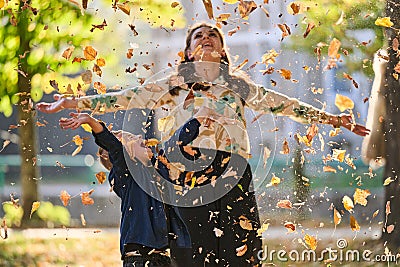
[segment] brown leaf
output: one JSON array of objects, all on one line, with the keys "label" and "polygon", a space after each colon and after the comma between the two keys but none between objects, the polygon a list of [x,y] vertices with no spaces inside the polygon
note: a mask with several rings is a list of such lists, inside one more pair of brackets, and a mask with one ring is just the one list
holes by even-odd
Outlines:
[{"label": "brown leaf", "polygon": [[128,59],[131,59],[133,56],[134,49],[133,48],[129,48],[131,49],[128,49],[128,51],[126,55]]},{"label": "brown leaf", "polygon": [[285,137],[283,144],[282,145],[282,151],[279,152],[282,154],[288,154],[290,153],[289,144],[288,146],[288,142]]},{"label": "brown leaf", "polygon": [[282,41],[285,37],[290,35],[291,33],[290,27],[285,23],[283,24],[277,24],[279,28],[282,32],[282,39],[281,39]]},{"label": "brown leaf", "polygon": [[339,49],[341,45],[341,43],[338,39],[334,38],[330,43],[328,50],[328,56],[335,59],[337,58]]},{"label": "brown leaf", "polygon": [[239,223],[242,229],[249,230],[249,231],[253,230],[253,227],[251,222],[248,218],[243,215],[242,214],[239,218],[240,222]]},{"label": "brown leaf", "polygon": [[8,146],[11,142],[10,140],[4,140],[2,148],[0,151],[1,153],[4,149],[4,148]]},{"label": "brown leaf", "polygon": [[86,46],[84,49],[84,55],[85,59],[91,61],[95,59],[97,55],[97,51],[91,46]]},{"label": "brown leaf", "polygon": [[357,188],[356,188],[353,196],[354,200],[354,203],[357,204],[357,203],[363,206],[366,206],[367,204],[367,200],[366,198],[371,194],[369,190],[365,190]]},{"label": "brown leaf", "polygon": [[60,198],[64,206],[67,206],[68,205],[71,198],[71,197],[66,190],[62,190],[60,194]]},{"label": "brown leaf", "polygon": [[119,9],[125,13],[125,14],[130,15],[130,7],[128,3],[130,2],[125,2],[127,3],[121,4],[118,3],[117,5],[118,9]]},{"label": "brown leaf", "polygon": [[291,78],[291,71],[286,69],[281,69],[277,71],[281,74],[281,76],[287,80],[290,80]]},{"label": "brown leaf", "polygon": [[91,191],[86,192],[82,192],[81,195],[81,200],[83,205],[93,205],[94,203],[94,201],[91,197],[90,199],[90,195],[94,192],[94,189],[89,190]]},{"label": "brown leaf", "polygon": [[96,90],[98,94],[105,94],[107,89],[106,85],[100,82],[94,82],[94,85],[93,85]]},{"label": "brown leaf", "polygon": [[50,80],[49,82],[52,87],[56,90],[59,91],[58,83],[54,80]]},{"label": "brown leaf", "polygon": [[105,59],[103,58],[100,58],[96,59],[96,64],[100,67],[104,67],[106,64]]},{"label": "brown leaf", "polygon": [[93,25],[92,23],[92,27],[90,31],[91,32],[95,31],[93,30],[95,29],[104,30],[105,26],[107,26],[106,20],[104,19],[103,23],[98,25]]},{"label": "brown leaf", "polygon": [[350,219],[350,224],[352,231],[358,231],[360,230],[360,226],[354,217],[351,214]]},{"label": "brown leaf", "polygon": [[292,2],[290,5],[291,10],[292,8],[293,14],[294,15],[295,15],[299,13],[300,9],[300,3]]},{"label": "brown leaf", "polygon": [[250,13],[254,11],[257,7],[257,4],[253,1],[240,1],[239,4],[239,12],[242,18],[243,19],[247,20]]},{"label": "brown leaf", "polygon": [[83,62],[81,61],[85,59],[84,58],[78,57],[74,57],[73,61],[71,62],[73,63],[77,62],[79,63]]},{"label": "brown leaf", "polygon": [[334,217],[334,221],[335,229],[337,225],[340,224],[342,216],[341,216],[340,212],[335,209],[337,208],[334,208],[334,215],[333,213]]},{"label": "brown leaf", "polygon": [[306,30],[303,35],[304,39],[305,38],[308,36],[312,29],[314,29],[316,25],[312,22],[309,22],[307,26]]},{"label": "brown leaf", "polygon": [[100,77],[102,76],[102,71],[100,67],[96,64],[95,63],[92,69],[93,72]]},{"label": "brown leaf", "polygon": [[69,60],[75,48],[73,47],[75,46],[71,46],[69,47],[65,50],[64,51],[62,55],[62,57],[63,57],[68,60]]},{"label": "brown leaf", "polygon": [[236,256],[240,257],[244,255],[247,251],[247,245],[245,244],[237,248],[236,249]]},{"label": "brown leaf", "polygon": [[131,31],[132,31],[134,36],[138,36],[139,34],[136,30],[136,26],[132,24],[128,24],[128,26],[129,26]]},{"label": "brown leaf", "polygon": [[292,233],[296,231],[296,225],[294,223],[290,222],[285,222],[284,226],[288,231],[288,233]]},{"label": "brown leaf", "polygon": [[87,9],[88,1],[89,0],[82,0],[82,5],[83,9]]},{"label": "brown leaf", "polygon": [[92,71],[88,70],[87,70],[81,74],[81,77],[84,83],[87,84],[91,84],[92,80]]},{"label": "brown leaf", "polygon": [[290,209],[293,207],[291,202],[289,201],[291,200],[279,200],[277,204],[277,207],[281,208]]},{"label": "brown leaf", "polygon": [[[8,230],[7,232],[8,227],[7,229],[6,219],[4,218],[2,222],[2,225],[0,225],[0,237],[3,239],[7,239],[8,237]],[[3,235],[2,233],[1,235],[1,229],[3,229],[4,235],[3,237]]]},{"label": "brown leaf", "polygon": [[209,19],[213,19],[213,8],[211,0],[202,0],[204,5],[209,18]]},{"label": "brown leaf", "polygon": [[106,180],[107,177],[105,172],[101,171],[101,172],[96,173],[96,178],[99,183],[99,184],[103,184]]},{"label": "brown leaf", "polygon": [[318,126],[315,124],[313,124],[309,127],[308,127],[307,131],[306,136],[308,140],[308,142],[310,142],[311,143],[314,137],[317,135],[318,131]]}]

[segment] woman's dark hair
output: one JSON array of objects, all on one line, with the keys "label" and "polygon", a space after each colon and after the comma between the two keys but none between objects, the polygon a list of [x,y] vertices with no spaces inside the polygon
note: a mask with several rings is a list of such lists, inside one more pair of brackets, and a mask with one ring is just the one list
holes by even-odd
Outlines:
[{"label": "woman's dark hair", "polygon": [[[186,45],[184,51],[184,57],[178,66],[178,75],[183,76],[185,81],[192,81],[187,85],[194,90],[208,90],[209,86],[204,86],[204,84],[195,82],[193,75],[195,73],[194,64],[186,64],[194,61],[194,59],[189,58],[189,51],[191,44],[192,35],[197,29],[205,27],[209,28],[215,31],[220,39],[222,46],[225,51],[221,58],[220,65],[221,73],[229,88],[236,93],[240,95],[242,102],[246,99],[249,93],[249,86],[245,78],[236,76],[230,73],[230,60],[229,55],[225,46],[225,40],[222,31],[218,28],[208,23],[198,23],[189,28],[186,38]],[[170,93],[173,95],[178,95],[181,88],[175,87],[170,89]]]}]

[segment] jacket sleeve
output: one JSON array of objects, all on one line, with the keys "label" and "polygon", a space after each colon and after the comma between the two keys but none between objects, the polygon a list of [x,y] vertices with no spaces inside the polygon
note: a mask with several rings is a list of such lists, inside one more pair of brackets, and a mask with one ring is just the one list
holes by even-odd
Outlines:
[{"label": "jacket sleeve", "polygon": [[[103,131],[99,133],[92,133],[95,139],[95,143],[107,151],[108,151],[110,160],[113,166],[110,172],[109,177],[110,184],[115,192],[120,196],[120,192],[124,186],[127,182],[126,181],[130,175],[124,156],[122,143],[106,128],[103,123]],[[112,179],[114,180],[112,185]]]},{"label": "jacket sleeve", "polygon": [[91,110],[98,114],[109,112],[114,112],[120,110],[125,110],[135,108],[143,109],[147,108],[152,109],[168,104],[173,106],[175,103],[173,97],[169,92],[169,79],[162,80],[151,83],[145,85],[127,89],[116,92],[111,92],[100,95],[91,95],[78,98],[77,108],[81,110]]},{"label": "jacket sleeve", "polygon": [[287,116],[296,121],[302,123],[317,123],[328,124],[330,118],[336,116],[293,98],[291,98],[283,94],[270,90],[258,85],[252,84],[250,86],[250,93],[246,101],[248,106],[256,111],[267,113],[271,113],[283,116]]}]

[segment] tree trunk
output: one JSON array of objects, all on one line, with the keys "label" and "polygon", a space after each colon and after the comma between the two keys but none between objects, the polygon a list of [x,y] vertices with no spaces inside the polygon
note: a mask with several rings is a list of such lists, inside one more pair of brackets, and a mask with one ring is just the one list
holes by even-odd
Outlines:
[{"label": "tree trunk", "polygon": [[31,87],[30,82],[30,75],[26,56],[30,50],[29,44],[31,40],[31,35],[28,31],[29,15],[30,10],[28,9],[23,10],[24,1],[20,1],[20,12],[19,20],[17,25],[20,38],[20,46],[18,52],[20,59],[18,68],[19,72],[18,83],[19,92],[21,93],[20,100],[18,107],[18,113],[19,123],[21,126],[19,129],[20,141],[19,148],[21,159],[21,168],[20,177],[22,193],[21,192],[22,202],[22,207],[24,212],[21,224],[22,227],[28,227],[32,225],[30,218],[31,207],[33,202],[38,200],[38,192],[37,183],[34,178],[38,178],[38,173],[36,163],[36,139],[35,116],[32,110],[32,101],[30,97],[30,91]]},{"label": "tree trunk", "polygon": [[[390,178],[395,181],[385,187],[385,200],[383,212],[386,214],[387,220],[383,227],[382,241],[387,242],[388,247],[395,255],[400,247],[400,169],[400,85],[399,81],[396,77],[394,68],[399,61],[399,53],[393,49],[394,39],[400,40],[399,36],[400,22],[400,0],[388,0],[386,4],[386,16],[390,17],[392,22],[394,23],[393,28],[387,28],[386,34],[387,34],[389,49],[388,48],[389,57],[389,61],[385,76],[386,80],[385,96],[386,106],[386,117],[384,123],[384,130],[386,143],[386,164],[383,179]],[[389,234],[387,229],[389,225],[394,225],[394,230]],[[390,205],[390,213],[386,207]]]}]

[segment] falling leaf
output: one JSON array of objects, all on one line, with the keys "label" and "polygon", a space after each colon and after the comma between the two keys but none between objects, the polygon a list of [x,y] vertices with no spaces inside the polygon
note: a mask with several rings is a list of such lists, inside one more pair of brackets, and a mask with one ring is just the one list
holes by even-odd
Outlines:
[{"label": "falling leaf", "polygon": [[242,229],[249,230],[249,231],[253,230],[253,227],[251,222],[248,218],[243,215],[242,214],[239,218],[240,222],[239,223]]},{"label": "falling leaf", "polygon": [[336,160],[340,162],[343,162],[345,158],[345,156],[346,150],[338,149],[332,149],[333,153],[332,154],[332,159]]},{"label": "falling leaf", "polygon": [[3,239],[7,239],[8,237],[7,225],[6,220],[7,219],[3,218],[2,225],[0,225],[0,232],[3,228],[4,235],[0,233],[0,237]]},{"label": "falling leaf", "polygon": [[262,236],[263,233],[268,230],[269,224],[270,223],[263,223],[261,226],[261,228],[257,229],[257,236]]},{"label": "falling leaf", "polygon": [[66,168],[61,162],[57,161],[56,160],[56,165],[62,168]]},{"label": "falling leaf", "polygon": [[80,216],[82,226],[86,226],[86,221],[84,216],[85,215],[81,213]]},{"label": "falling leaf", "polygon": [[253,1],[243,1],[241,0],[239,3],[239,12],[242,18],[243,19],[247,20],[250,13],[254,11],[257,7],[257,4]]},{"label": "falling leaf", "polygon": [[81,74],[82,81],[86,84],[91,84],[92,80],[92,72],[93,71],[87,70]]},{"label": "falling leaf", "polygon": [[330,43],[328,50],[328,55],[331,59],[332,58],[336,59],[338,54],[339,49],[341,45],[341,43],[338,39],[334,38]]},{"label": "falling leaf", "polygon": [[83,205],[93,205],[94,203],[94,201],[91,197],[90,199],[90,195],[94,192],[94,189],[89,190],[91,191],[86,192],[82,192],[81,195],[81,200]]},{"label": "falling leaf", "polygon": [[306,30],[303,35],[304,39],[305,38],[308,36],[311,31],[311,30],[315,28],[315,23],[311,22],[309,22],[307,26]]},{"label": "falling leaf", "polygon": [[350,218],[350,224],[352,231],[358,231],[360,230],[360,226],[354,217],[354,216],[351,215]]},{"label": "falling leaf", "polygon": [[386,230],[388,234],[392,233],[395,227],[393,224],[388,226],[387,225]]},{"label": "falling leaf", "polygon": [[292,233],[296,231],[296,225],[294,223],[290,222],[286,222],[285,221],[284,226],[287,230],[288,232],[286,233]]},{"label": "falling leaf", "polygon": [[291,30],[289,26],[285,23],[283,24],[277,24],[277,25],[282,32],[282,37],[281,37],[282,39],[280,40],[284,40],[283,39],[291,34]]},{"label": "falling leaf", "polygon": [[349,197],[348,196],[344,196],[342,200],[342,204],[343,203],[345,209],[351,213],[352,212],[353,212],[354,205],[352,199]]},{"label": "falling leaf", "polygon": [[66,190],[62,190],[60,194],[60,198],[64,206],[67,206],[68,205],[71,198],[71,197]]},{"label": "falling leaf", "polygon": [[51,86],[52,87],[56,90],[59,91],[59,89],[57,81],[53,80],[50,80],[49,83]]},{"label": "falling leaf", "polygon": [[386,204],[385,208],[385,212],[386,216],[390,214],[391,213],[390,202],[391,201],[387,201]]},{"label": "falling leaf", "polygon": [[86,46],[84,49],[84,55],[85,59],[91,61],[95,59],[97,55],[97,51],[91,46]]},{"label": "falling leaf", "polygon": [[2,148],[0,151],[1,153],[5,148],[6,147],[12,142],[9,140],[4,140]]},{"label": "falling leaf", "polygon": [[118,9],[119,9],[125,13],[125,14],[130,15],[130,6],[127,4],[130,2],[125,2],[127,3],[121,4],[118,3],[117,5]]},{"label": "falling leaf", "polygon": [[386,178],[383,184],[385,186],[389,185],[389,184],[395,180],[391,179],[391,177],[387,177],[389,178]]},{"label": "falling leaf", "polygon": [[97,181],[100,183],[98,184],[103,184],[106,180],[107,177],[105,172],[101,171],[101,172],[96,173],[96,176],[95,174]]},{"label": "falling leaf", "polygon": [[354,107],[354,102],[348,97],[343,95],[337,94],[336,93],[335,104],[339,109],[342,112],[346,110],[347,109],[353,109]]},{"label": "falling leaf", "polygon": [[244,255],[246,253],[247,249],[247,245],[245,244],[237,248],[236,249],[236,256],[240,256],[239,257]]},{"label": "falling leaf", "polygon": [[209,19],[213,19],[213,8],[211,0],[203,0],[203,3],[205,7],[206,11],[208,15]]},{"label": "falling leaf", "polygon": [[30,215],[30,219],[32,215],[32,214],[39,209],[40,205],[40,202],[38,201],[36,201],[32,203],[32,204]]},{"label": "falling leaf", "polygon": [[161,142],[158,139],[154,138],[149,138],[151,139],[146,139],[144,142],[145,146],[156,146]]},{"label": "falling leaf", "polygon": [[213,230],[215,234],[216,237],[221,237],[223,235],[223,231],[215,227]]},{"label": "falling leaf", "polygon": [[46,147],[46,148],[51,154],[53,152],[53,148],[50,147]]},{"label": "falling leaf", "polygon": [[334,217],[334,221],[335,229],[337,228],[335,227],[339,224],[340,224],[342,216],[341,215],[339,211],[335,208],[333,209],[334,213],[333,215]]},{"label": "falling leaf", "polygon": [[304,237],[304,240],[307,245],[311,250],[315,250],[317,246],[317,242],[316,238],[310,235],[306,234]]},{"label": "falling leaf", "polygon": [[98,94],[105,94],[107,89],[106,85],[100,82],[94,82],[93,86],[96,90]]},{"label": "falling leaf", "polygon": [[81,145],[79,146],[75,149],[71,155],[71,156],[75,156],[81,151],[83,146]]},{"label": "falling leaf", "polygon": [[291,78],[291,71],[286,69],[281,69],[277,71],[281,74],[281,76],[287,80],[290,80]]},{"label": "falling leaf", "polygon": [[245,59],[245,60],[232,70],[232,72],[235,72],[240,70],[247,64],[249,60],[247,59]]},{"label": "falling leaf", "polygon": [[82,124],[81,127],[87,132],[92,133],[92,128],[87,124]]},{"label": "falling leaf", "polygon": [[385,17],[381,18],[377,18],[375,22],[375,25],[385,27],[391,27],[395,24],[391,21],[391,18],[389,17]]},{"label": "falling leaf", "polygon": [[276,60],[276,56],[277,57],[280,55],[273,49],[270,50],[262,56],[261,60],[263,64],[265,64],[267,66],[270,64],[274,64]]},{"label": "falling leaf", "polygon": [[275,186],[279,185],[281,181],[282,180],[278,177],[277,177],[273,174],[272,178],[271,179],[270,183],[267,184],[266,187]]},{"label": "falling leaf", "polygon": [[75,48],[73,47],[75,46],[71,46],[69,47],[65,50],[64,51],[62,55],[62,57],[63,57],[68,60],[69,60]]},{"label": "falling leaf", "polygon": [[265,170],[267,163],[268,159],[269,159],[271,154],[271,150],[267,147],[265,146],[263,149],[263,167]]},{"label": "falling leaf", "polygon": [[105,19],[104,19],[102,23],[103,24],[95,25],[92,24],[92,29],[91,27],[90,32],[93,32],[94,30],[95,29],[104,30],[105,26],[107,26],[107,23]]},{"label": "falling leaf", "polygon": [[102,76],[102,71],[100,67],[96,64],[95,63],[92,69],[93,72],[100,77]]},{"label": "falling leaf", "polygon": [[291,202],[288,200],[279,200],[277,204],[277,207],[280,208],[291,209],[293,207]]},{"label": "falling leaf", "polygon": [[190,90],[185,99],[183,105],[183,109],[185,110],[191,105],[194,103],[195,103],[195,99],[193,91],[193,89],[190,89]]},{"label": "falling leaf", "polygon": [[379,211],[380,210],[377,210],[373,213],[372,218],[374,218],[378,215]]},{"label": "falling leaf", "polygon": [[279,152],[282,154],[288,154],[290,153],[289,144],[288,146],[288,142],[285,137],[283,144],[282,145],[282,151]]},{"label": "falling leaf", "polygon": [[231,14],[229,13],[223,13],[219,15],[216,19],[218,22],[226,21],[230,18]]},{"label": "falling leaf", "polygon": [[76,145],[78,146],[83,145],[83,140],[79,135],[75,135],[72,139],[72,140],[75,144]]},{"label": "falling leaf", "polygon": [[104,67],[106,64],[105,59],[101,58],[97,58],[99,59],[96,59],[96,64],[100,67]]},{"label": "falling leaf", "polygon": [[367,200],[366,198],[371,194],[369,190],[365,190],[357,188],[356,187],[355,192],[353,196],[354,202],[356,205],[357,203],[363,206],[366,206],[367,204]]},{"label": "falling leaf", "polygon": [[158,119],[158,130],[165,133],[171,130],[173,127],[175,123],[175,117],[173,116],[166,116],[166,117]]},{"label": "falling leaf", "polygon": [[324,165],[326,166],[323,166],[323,171],[326,172],[331,172],[335,173],[338,171],[333,167],[328,165]]},{"label": "falling leaf", "polygon": [[240,0],[223,0],[223,2],[230,4],[234,4],[238,2]]}]

